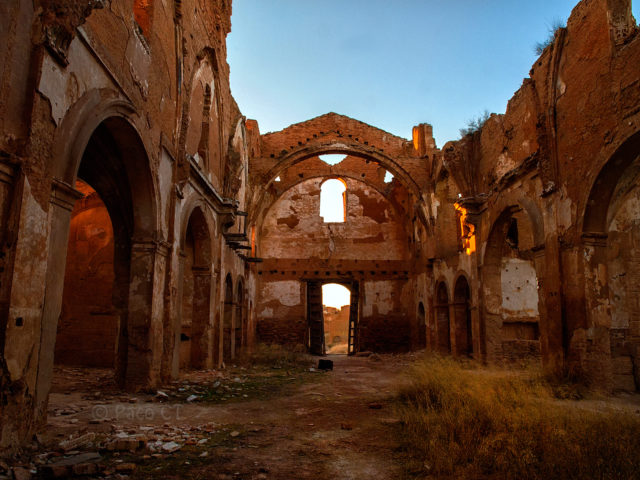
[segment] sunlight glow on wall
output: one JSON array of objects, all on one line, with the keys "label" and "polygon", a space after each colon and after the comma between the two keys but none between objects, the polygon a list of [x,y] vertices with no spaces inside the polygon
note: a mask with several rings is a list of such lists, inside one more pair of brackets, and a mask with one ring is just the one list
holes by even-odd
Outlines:
[{"label": "sunlight glow on wall", "polygon": [[456,203],[455,208],[458,213],[459,222],[460,222],[461,241],[464,252],[468,255],[470,255],[476,251],[475,226],[472,224],[466,221],[468,213],[467,209],[463,208],[460,204]]},{"label": "sunlight glow on wall", "polygon": [[330,306],[338,309],[344,306],[350,305],[350,299],[351,293],[347,288],[339,284],[326,284],[322,286],[322,300],[324,306]]},{"label": "sunlight glow on wall", "polygon": [[325,223],[344,223],[346,219],[346,183],[340,179],[329,179],[323,183],[321,187],[320,206],[320,215]]}]

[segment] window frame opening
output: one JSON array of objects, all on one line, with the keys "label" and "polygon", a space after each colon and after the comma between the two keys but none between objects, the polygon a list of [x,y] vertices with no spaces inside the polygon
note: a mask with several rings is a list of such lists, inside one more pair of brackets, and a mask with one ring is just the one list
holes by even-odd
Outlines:
[{"label": "window frame opening", "polygon": [[[338,177],[333,177],[323,181],[320,186],[321,187],[319,216],[320,216],[325,224],[335,224],[346,223],[347,215],[347,193],[348,187],[346,181]],[[335,181],[341,183],[344,188],[341,192],[335,191],[327,191],[325,185],[336,185]],[[340,195],[342,203],[341,216],[338,216],[338,212],[333,211],[332,209],[339,209],[337,197],[327,197],[327,195]]]}]

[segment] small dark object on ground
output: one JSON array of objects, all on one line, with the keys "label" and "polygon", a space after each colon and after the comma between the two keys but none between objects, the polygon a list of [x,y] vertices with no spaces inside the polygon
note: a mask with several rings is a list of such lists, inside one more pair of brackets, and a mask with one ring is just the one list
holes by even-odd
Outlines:
[{"label": "small dark object on ground", "polygon": [[320,359],[318,363],[318,369],[321,370],[333,370],[333,362],[332,360],[324,359]]}]

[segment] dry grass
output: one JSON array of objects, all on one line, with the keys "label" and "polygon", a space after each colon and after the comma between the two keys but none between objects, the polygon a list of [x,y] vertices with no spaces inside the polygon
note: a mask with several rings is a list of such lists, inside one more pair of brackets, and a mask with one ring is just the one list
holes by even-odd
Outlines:
[{"label": "dry grass", "polygon": [[554,389],[538,375],[527,372],[516,373],[478,368],[471,364],[464,365],[453,360],[428,356],[413,367],[407,383],[399,389],[398,410],[403,423],[403,440],[411,460],[408,468],[415,478],[453,478],[538,479],[640,479],[640,415],[619,412],[599,413],[576,407],[576,403],[554,399]]}]

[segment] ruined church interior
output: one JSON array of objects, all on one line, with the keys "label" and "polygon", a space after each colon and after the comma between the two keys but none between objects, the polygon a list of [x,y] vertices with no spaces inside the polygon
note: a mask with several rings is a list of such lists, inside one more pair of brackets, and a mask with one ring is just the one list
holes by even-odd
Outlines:
[{"label": "ruined church interior", "polygon": [[[144,394],[155,400],[168,386],[204,375],[221,375],[263,345],[276,345],[319,358],[333,358],[343,370],[372,355],[383,359],[428,352],[504,369],[532,364],[551,373],[576,375],[605,393],[640,391],[640,35],[629,0],[581,0],[538,58],[504,112],[490,115],[482,125],[460,138],[438,146],[432,134],[437,125],[418,124],[403,138],[333,111],[274,132],[261,133],[259,121],[244,117],[231,93],[226,39],[231,29],[232,0],[4,0],[0,7],[0,182],[0,451],[9,456],[28,448],[66,414],[63,402],[73,375],[93,388],[94,412],[101,395],[132,406]],[[1,478],[54,478],[55,468],[26,467]],[[88,477],[126,478],[136,472],[115,466],[112,475],[89,468]],[[328,287],[342,292],[342,305],[327,305],[322,296]],[[297,478],[256,471],[253,475],[197,478]],[[90,428],[71,440],[92,434],[92,422],[69,407]]]}]

